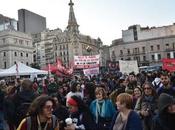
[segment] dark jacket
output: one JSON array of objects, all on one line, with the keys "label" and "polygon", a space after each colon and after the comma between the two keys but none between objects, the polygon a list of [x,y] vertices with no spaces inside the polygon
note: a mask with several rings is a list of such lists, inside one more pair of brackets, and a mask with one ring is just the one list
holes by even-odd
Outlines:
[{"label": "dark jacket", "polygon": [[[70,115],[70,116],[73,120],[74,123],[74,121],[78,122],[76,123],[78,127],[79,126],[84,125],[85,129],[88,130],[95,130],[95,124],[94,123],[90,112],[86,111],[87,112],[78,112]],[[76,130],[81,130],[81,128],[76,128]]]},{"label": "dark jacket", "polygon": [[[128,120],[127,121],[125,130],[143,130],[142,125],[142,123],[140,117],[135,111],[131,111],[129,115],[128,116]],[[117,117],[119,113],[120,112],[117,112],[112,121],[110,130],[113,130],[113,127],[115,123]]]},{"label": "dark jacket", "polygon": [[164,93],[160,95],[158,103],[158,114],[153,118],[151,130],[175,130],[175,126],[174,124],[175,118],[175,114],[171,114],[166,111],[168,110],[166,110],[168,106],[174,103],[174,99],[169,95]]}]

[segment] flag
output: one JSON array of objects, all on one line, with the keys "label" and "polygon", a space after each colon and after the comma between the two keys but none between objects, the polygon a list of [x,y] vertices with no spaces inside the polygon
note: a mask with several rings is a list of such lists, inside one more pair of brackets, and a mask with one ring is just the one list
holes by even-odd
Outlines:
[{"label": "flag", "polygon": [[163,70],[167,70],[171,72],[174,72],[175,70],[175,59],[169,59],[163,58],[165,59],[162,59],[163,64],[162,68]]}]

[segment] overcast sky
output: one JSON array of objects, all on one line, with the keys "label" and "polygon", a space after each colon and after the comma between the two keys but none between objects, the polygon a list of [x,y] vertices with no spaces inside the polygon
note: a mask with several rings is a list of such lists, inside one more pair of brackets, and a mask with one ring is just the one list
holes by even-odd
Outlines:
[{"label": "overcast sky", "polygon": [[[72,0],[74,3],[74,10],[77,21],[80,26],[79,29],[82,34],[89,35],[94,38],[100,37],[104,44],[110,45],[114,39],[121,38],[122,30],[126,30],[130,25],[139,24],[143,27],[148,26],[161,26],[173,24],[175,21],[175,0]],[[17,10],[23,8],[31,11],[43,16],[47,18],[47,28],[52,29],[60,28],[65,31],[68,21],[69,8],[68,4],[70,0],[1,0],[0,5],[0,14],[13,18],[17,19]]]}]

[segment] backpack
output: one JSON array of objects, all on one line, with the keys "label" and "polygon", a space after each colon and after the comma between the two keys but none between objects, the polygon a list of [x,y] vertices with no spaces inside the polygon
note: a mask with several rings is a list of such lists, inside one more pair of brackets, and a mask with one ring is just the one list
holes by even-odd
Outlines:
[{"label": "backpack", "polygon": [[[52,115],[52,129],[50,130],[54,130],[54,129],[57,125],[57,119],[55,115]],[[31,117],[30,116],[26,118],[27,124],[27,130],[31,130],[31,124],[32,126],[31,122],[32,123],[31,121]]]},{"label": "backpack", "polygon": [[17,123],[19,124],[22,120],[23,119],[27,116],[27,114],[29,107],[31,103],[27,102],[25,102],[21,104],[17,107],[16,111]]}]

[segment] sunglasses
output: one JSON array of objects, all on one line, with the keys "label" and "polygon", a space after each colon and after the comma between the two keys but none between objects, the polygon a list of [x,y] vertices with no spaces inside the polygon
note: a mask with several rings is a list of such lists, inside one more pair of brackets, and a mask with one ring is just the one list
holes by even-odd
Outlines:
[{"label": "sunglasses", "polygon": [[47,105],[43,107],[45,108],[43,109],[52,110],[53,110],[53,106],[51,105]]}]

